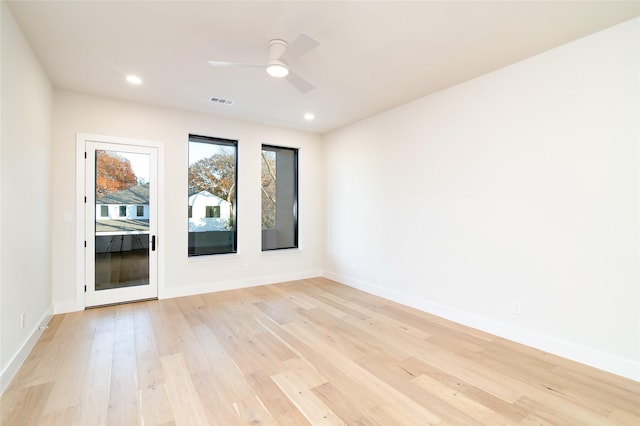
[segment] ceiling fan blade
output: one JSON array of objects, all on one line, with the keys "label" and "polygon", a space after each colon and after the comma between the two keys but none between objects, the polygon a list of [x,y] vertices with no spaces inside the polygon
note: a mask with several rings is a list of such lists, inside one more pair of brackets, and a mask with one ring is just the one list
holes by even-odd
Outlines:
[{"label": "ceiling fan blade", "polygon": [[289,45],[286,50],[280,58],[282,60],[287,63],[299,57],[304,55],[318,46],[319,46],[319,42],[307,34],[305,33],[301,33],[294,42]]},{"label": "ceiling fan blade", "polygon": [[286,78],[286,80],[298,90],[302,93],[306,93],[316,88],[310,83],[298,75],[294,73],[290,72]]},{"label": "ceiling fan blade", "polygon": [[263,67],[266,65],[262,64],[239,63],[238,62],[216,61],[208,61],[208,62],[211,66],[218,67]]}]

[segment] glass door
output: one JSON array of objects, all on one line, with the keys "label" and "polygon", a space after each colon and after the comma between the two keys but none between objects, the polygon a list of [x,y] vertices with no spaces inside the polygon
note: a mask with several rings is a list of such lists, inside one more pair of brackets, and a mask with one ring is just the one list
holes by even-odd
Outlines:
[{"label": "glass door", "polygon": [[86,142],[86,149],[86,245],[85,266],[86,298],[85,303],[87,307],[157,298],[157,255],[158,247],[156,217],[157,183],[157,149],[152,147],[95,142]]}]

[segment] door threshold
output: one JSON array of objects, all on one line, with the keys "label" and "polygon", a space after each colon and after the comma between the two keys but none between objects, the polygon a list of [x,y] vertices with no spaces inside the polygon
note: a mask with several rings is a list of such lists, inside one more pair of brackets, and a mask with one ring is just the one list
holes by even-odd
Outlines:
[{"label": "door threshold", "polygon": [[113,303],[100,305],[90,306],[85,307],[85,310],[100,308],[113,306],[137,303],[158,300],[158,299],[159,298],[155,297],[154,298],[150,298],[142,299],[127,301]]}]

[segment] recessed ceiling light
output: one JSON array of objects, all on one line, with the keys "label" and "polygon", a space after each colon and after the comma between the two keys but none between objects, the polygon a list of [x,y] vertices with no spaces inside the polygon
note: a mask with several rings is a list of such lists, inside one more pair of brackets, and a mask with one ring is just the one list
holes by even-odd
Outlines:
[{"label": "recessed ceiling light", "polygon": [[135,85],[139,85],[143,83],[142,82],[141,78],[135,75],[129,75],[126,77],[126,81],[131,84]]},{"label": "recessed ceiling light", "polygon": [[315,117],[313,113],[312,113],[309,112],[304,114],[304,119],[308,121],[310,121],[314,119]]}]

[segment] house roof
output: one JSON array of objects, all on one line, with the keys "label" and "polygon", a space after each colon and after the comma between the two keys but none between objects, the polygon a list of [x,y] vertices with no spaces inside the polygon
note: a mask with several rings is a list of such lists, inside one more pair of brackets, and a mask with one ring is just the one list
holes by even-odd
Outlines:
[{"label": "house roof", "polygon": [[147,204],[149,203],[149,185],[147,182],[146,184],[138,185],[128,189],[115,192],[96,200],[96,204],[120,204],[124,205]]},{"label": "house roof", "polygon": [[211,196],[216,197],[218,197],[212,194],[208,191],[204,190],[205,191],[195,191],[191,189],[190,188],[188,195],[190,197],[194,196],[195,195],[201,195],[211,197]]},{"label": "house roof", "polygon": [[189,206],[192,206],[196,199],[199,198],[213,199],[218,205],[227,204],[231,204],[226,200],[224,199],[205,190],[205,191],[196,192],[190,191],[188,201]]}]

